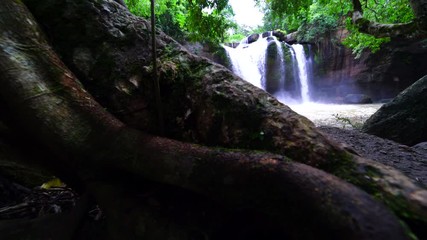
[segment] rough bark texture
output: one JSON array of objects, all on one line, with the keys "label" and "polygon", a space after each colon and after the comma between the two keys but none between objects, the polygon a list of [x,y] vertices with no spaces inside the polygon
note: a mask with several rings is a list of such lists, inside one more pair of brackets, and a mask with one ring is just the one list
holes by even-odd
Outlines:
[{"label": "rough bark texture", "polygon": [[421,142],[427,141],[427,111],[426,107],[427,97],[427,76],[426,75],[397,96],[393,101],[384,105],[372,116],[365,122],[362,130],[370,134],[393,140],[397,142],[411,146]]},{"label": "rough bark texture", "polygon": [[[73,174],[84,183],[91,179],[104,178],[115,172],[181,187],[233,206],[255,209],[286,225],[293,218],[292,225],[303,226],[315,230],[321,235],[335,238],[358,239],[366,238],[385,239],[404,239],[405,235],[398,220],[383,206],[375,201],[367,194],[333,176],[311,167],[290,161],[286,157],[271,154],[213,149],[147,135],[126,126],[107,112],[87,93],[46,42],[36,23],[19,1],[6,0],[1,7],[0,24],[7,29],[0,34],[0,79],[2,83],[0,95],[6,102],[19,126],[61,158],[61,169]],[[163,87],[170,90],[170,95],[185,93],[181,99],[186,99],[186,104],[171,102],[170,110],[177,108],[185,111],[169,113],[171,126],[176,125],[175,118],[180,115],[183,121],[192,114],[198,128],[191,139],[218,145],[219,137],[209,142],[211,129],[216,129],[212,119],[222,120],[220,132],[233,131],[231,135],[224,133],[228,140],[222,144],[249,147],[253,147],[254,142],[261,145],[256,148],[273,149],[295,159],[331,170],[349,171],[368,180],[358,182],[369,184],[374,194],[381,189],[385,199],[393,201],[394,193],[404,198],[398,206],[416,217],[425,214],[426,193],[396,171],[363,159],[354,158],[352,162],[351,156],[315,130],[308,120],[299,116],[264,93],[239,80],[224,68],[189,54],[172,40],[160,33],[159,45],[163,67]],[[74,66],[88,59],[107,60],[109,64],[94,61],[96,68],[89,68],[85,79],[89,82],[93,70],[115,84],[108,88],[108,82],[99,83],[98,98],[107,102],[109,93],[123,101],[129,100],[122,96],[135,90],[136,86],[147,84],[141,80],[149,78],[149,74],[140,68],[149,66],[144,57],[143,45],[147,40],[148,24],[143,20],[135,18],[114,1],[81,1],[63,5],[67,1],[52,1],[45,5],[36,3],[41,18],[49,15],[52,19],[56,12],[46,15],[48,10],[65,11],[58,20],[64,18],[68,22],[61,26],[72,31],[73,21],[85,27],[81,33],[91,33],[94,38],[90,41],[69,32],[65,35],[51,36],[53,41],[63,45],[64,49],[73,49],[68,54],[75,54]],[[246,132],[266,131],[262,136],[268,139],[244,139]],[[130,42],[140,46],[130,49],[124,44]],[[85,25],[78,21],[83,18],[90,24]],[[127,65],[115,65],[120,60],[125,61]],[[60,37],[74,40],[70,42],[61,41]],[[117,52],[113,49],[120,49],[130,56]],[[149,96],[151,87],[143,88]],[[339,168],[336,164],[340,161],[345,163]],[[54,31],[54,25],[44,25]],[[71,11],[78,11],[80,15],[73,15]],[[357,164],[357,171],[352,168],[352,164]],[[241,118],[250,118],[236,121],[239,114]],[[173,81],[183,85],[170,85]],[[83,64],[79,71],[86,71]],[[77,46],[87,50],[75,50]],[[155,123],[148,121],[146,127]],[[67,52],[61,52],[65,59]],[[170,102],[178,99],[170,97]],[[153,103],[148,98],[145,103]],[[308,223],[306,216],[311,216]],[[392,182],[396,185],[388,186]]]},{"label": "rough bark texture", "polygon": [[[314,165],[325,161],[328,155],[341,152],[338,148],[315,130],[313,124],[305,118],[300,116],[261,90],[239,79],[225,68],[189,53],[170,37],[158,32],[158,54],[160,63],[160,81],[165,109],[165,119],[168,130],[166,135],[176,139],[211,145],[256,149],[277,150],[292,158],[298,158],[305,162],[310,162]],[[131,126],[150,132],[157,128],[153,89],[151,82],[150,47],[149,23],[133,16],[122,8],[107,1],[91,7],[87,7],[88,1],[78,1],[72,5],[62,1],[46,1],[42,3],[28,0],[29,6],[46,28],[56,50],[103,106]],[[58,19],[53,24],[52,18]]]},{"label": "rough bark texture", "polygon": [[[283,154],[292,159],[320,168],[360,186],[381,198],[400,215],[407,214],[401,211],[402,204],[411,211],[410,218],[425,222],[427,199],[418,197],[427,193],[400,173],[377,163],[352,157],[337,145],[318,132],[310,121],[298,115],[266,93],[236,77],[226,69],[207,60],[190,54],[173,40],[159,32],[158,37],[161,88],[164,99],[166,124],[168,128],[167,135],[176,139],[212,145],[268,150]],[[151,75],[149,39],[149,24],[144,20],[133,16],[126,10],[111,1],[88,1],[79,0],[70,5],[65,1],[46,1],[42,2],[27,0],[26,2],[32,11],[43,25],[61,57],[75,72],[102,105],[129,125],[149,132],[156,128],[153,89],[151,83]]]}]

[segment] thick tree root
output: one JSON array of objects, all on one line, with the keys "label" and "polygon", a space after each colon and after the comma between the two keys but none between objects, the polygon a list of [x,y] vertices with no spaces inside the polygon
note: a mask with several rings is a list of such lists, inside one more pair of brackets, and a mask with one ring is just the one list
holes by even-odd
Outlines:
[{"label": "thick tree root", "polygon": [[[398,219],[384,207],[358,188],[322,171],[306,165],[293,162],[282,155],[214,149],[147,135],[126,126],[103,109],[85,90],[46,42],[31,15],[19,1],[5,0],[1,7],[0,24],[7,29],[0,34],[0,95],[7,103],[20,126],[31,136],[45,145],[58,156],[62,156],[60,170],[74,173],[85,182],[90,178],[105,177],[116,171],[132,176],[169,184],[196,192],[218,201],[235,206],[255,209],[276,219],[280,222],[307,226],[322,235],[327,234],[332,238],[361,239],[403,239],[407,237]],[[259,92],[254,90],[255,96],[250,98],[255,101],[267,100],[263,104],[278,110],[273,113],[266,112],[264,116],[280,116],[279,121],[270,121],[266,117],[261,123],[274,127],[283,134],[287,131],[276,123],[286,123],[285,117],[289,115],[292,125],[306,127],[284,141],[283,150],[297,160],[300,151],[310,155],[302,160],[317,166],[332,166],[350,155],[334,145],[315,131],[307,120],[297,118],[295,113]],[[218,81],[218,86],[228,89],[238,86],[250,90],[248,86],[238,81],[228,82],[223,79],[211,79]],[[214,76],[219,72],[227,72],[218,66],[206,62],[205,71]],[[292,146],[292,141],[300,138],[307,140],[308,146],[316,146],[309,151],[299,146]],[[223,94],[215,90],[215,85],[211,85],[214,89],[206,94]],[[112,4],[118,8],[116,3],[106,1],[105,6]],[[280,141],[273,135],[274,144]],[[77,1],[84,4],[91,1]],[[329,159],[332,163],[324,164]]]}]

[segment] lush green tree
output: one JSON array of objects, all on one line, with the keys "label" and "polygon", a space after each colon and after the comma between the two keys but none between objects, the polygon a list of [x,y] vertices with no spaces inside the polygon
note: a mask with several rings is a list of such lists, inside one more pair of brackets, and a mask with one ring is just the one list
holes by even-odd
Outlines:
[{"label": "lush green tree", "polygon": [[[366,49],[369,48],[372,53],[378,51],[383,43],[390,41],[390,37],[394,37],[395,35],[392,30],[391,25],[381,25],[379,24],[373,25],[369,23],[376,22],[386,24],[398,24],[395,26],[400,26],[400,23],[406,23],[411,22],[414,18],[414,14],[408,0],[398,0],[394,1],[384,0],[363,0],[359,2],[361,4],[360,13],[363,13],[363,17],[354,17],[355,15],[359,15],[358,11],[358,5],[357,1],[353,1],[353,11],[358,14],[353,14],[353,18],[354,19],[346,18],[346,26],[350,33],[348,37],[344,39],[343,44],[351,48],[356,57],[360,57],[362,52]],[[389,28],[390,33],[380,34],[377,33],[374,26],[386,26],[385,31],[386,33]],[[366,24],[370,25],[370,27],[363,27],[363,25],[359,25],[357,18]],[[373,31],[367,30],[369,29],[373,29]]]},{"label": "lush green tree", "polygon": [[[265,26],[270,26],[271,29],[283,29],[289,32],[300,30],[302,32],[301,37],[306,41],[311,41],[323,33],[332,29],[336,28],[340,19],[350,10],[349,4],[341,4],[341,1],[336,0],[326,2],[318,1],[303,1],[300,6],[295,5],[288,6],[289,2],[274,3],[274,1],[267,1],[264,10],[265,14],[264,19]],[[308,27],[314,25],[317,27],[309,30],[312,32],[308,32]]]},{"label": "lush green tree", "polygon": [[[311,41],[315,40],[324,33],[335,29],[340,24],[345,25],[350,33],[343,43],[353,49],[355,54],[359,55],[364,49],[368,48],[372,51],[376,51],[383,42],[389,41],[389,37],[403,37],[412,36],[414,32],[423,29],[422,24],[426,11],[423,7],[422,3],[426,0],[398,0],[394,1],[384,0],[354,0],[350,1],[340,0],[333,0],[329,1],[321,0],[287,1],[271,0],[265,0],[265,20],[275,28],[283,28],[289,31],[300,31],[300,40]],[[417,21],[413,21],[415,17],[414,12],[416,12]]]},{"label": "lush green tree", "polygon": [[[156,0],[156,6],[157,24],[165,33],[179,40],[186,38],[193,40],[204,40],[216,42],[222,41],[226,38],[227,30],[235,26],[232,20],[234,14],[231,7],[228,4],[228,0],[213,0],[215,1],[201,0],[186,1],[176,0]],[[125,0],[130,11],[136,15],[148,18],[150,15],[150,0]]]},{"label": "lush green tree", "polygon": [[226,36],[227,30],[233,26],[232,18],[234,14],[232,9],[230,5],[228,5],[228,0],[216,0],[212,1],[200,0],[194,1],[189,1],[188,10],[188,15],[186,27],[190,34],[191,39],[198,40],[209,40],[217,42],[224,42]]},{"label": "lush green tree", "polygon": [[[323,0],[306,0],[300,1],[294,0],[290,1],[270,0],[265,0],[265,7],[270,11],[266,12],[273,18],[285,19],[291,17],[291,15],[295,18],[302,20],[306,17],[301,10],[309,11],[310,15],[318,13],[325,13],[329,15],[345,15],[350,11],[363,13],[363,18],[371,21],[375,21],[383,23],[405,23],[413,20],[414,16],[413,12],[414,8],[417,8],[415,2],[422,2],[425,0],[397,0],[393,1],[387,0],[354,0],[350,1],[342,0],[333,0],[329,1]],[[418,14],[418,17],[422,17],[423,14]],[[318,11],[313,11],[316,7]],[[263,0],[256,0],[259,2]]]},{"label": "lush green tree", "polygon": [[409,4],[408,0],[396,0],[392,1],[386,0],[370,0],[368,1],[362,1],[364,9],[364,17],[367,19],[378,22],[387,23],[402,23],[409,22],[413,20],[414,16],[413,12]]},{"label": "lush green tree", "polygon": [[[183,1],[175,0],[156,0],[155,10],[156,14],[156,18],[158,27],[162,29],[166,33],[172,36],[178,40],[185,38],[186,12],[186,6]],[[151,17],[150,16],[150,0],[124,0],[129,9],[133,14],[147,18]]]}]

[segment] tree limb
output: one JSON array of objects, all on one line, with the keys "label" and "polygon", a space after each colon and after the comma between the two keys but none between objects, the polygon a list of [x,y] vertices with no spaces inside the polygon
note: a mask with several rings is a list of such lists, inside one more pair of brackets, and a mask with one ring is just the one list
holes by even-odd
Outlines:
[{"label": "tree limb", "polygon": [[[359,189],[324,172],[302,164],[291,162],[279,155],[214,149],[147,135],[126,126],[103,109],[82,87],[75,77],[65,66],[43,38],[37,24],[21,2],[13,0],[4,0],[1,7],[9,10],[0,15],[0,24],[8,30],[0,32],[0,80],[2,84],[0,95],[6,100],[18,122],[31,136],[47,146],[56,154],[69,156],[63,167],[69,171],[84,172],[88,171],[104,173],[108,176],[109,171],[121,171],[126,174],[169,184],[191,190],[210,197],[215,200],[243,207],[255,208],[284,222],[294,218],[297,223],[304,225],[306,216],[310,216],[311,227],[318,226],[319,234],[334,238],[359,239],[367,238],[384,239],[406,239],[405,233],[398,220],[385,208]],[[21,48],[22,43],[32,48]]]},{"label": "tree limb", "polygon": [[383,24],[371,21],[363,17],[363,11],[362,6],[359,0],[352,0],[353,6],[353,14],[352,18],[353,22],[358,28],[360,32],[372,35],[379,38],[387,37],[403,39],[407,39],[409,40],[419,38],[424,36],[425,38],[426,34],[425,29],[423,30],[420,20],[425,18],[426,16],[421,17],[417,16],[418,20],[412,21],[408,23],[390,24]]},{"label": "tree limb", "polygon": [[[162,63],[160,73],[162,88],[170,91],[164,91],[164,100],[170,108],[165,115],[169,131],[168,136],[178,139],[217,146],[263,150],[287,156],[291,159],[326,171],[358,186],[375,196],[381,196],[381,200],[401,216],[426,223],[427,219],[427,197],[425,189],[417,185],[398,171],[372,161],[352,156],[340,146],[318,132],[310,121],[300,116],[261,90],[238,78],[225,68],[188,53],[185,49],[160,31],[158,35],[159,51],[159,58]],[[150,72],[144,73],[131,70],[142,66],[149,67],[146,47],[149,43],[146,31],[150,25],[143,19],[134,17],[128,12],[107,1],[80,0],[71,5],[65,1],[47,0],[43,2],[32,0],[25,1],[41,23],[49,29],[49,34],[55,47],[68,66],[73,66],[76,71],[74,53],[79,49],[89,49],[96,61],[89,58],[84,64],[91,67],[89,72],[78,75],[90,87],[94,82],[99,84],[90,90],[95,93],[104,93],[96,99],[129,124],[149,132],[155,125],[148,120],[154,118],[144,109],[138,113],[145,118],[127,118],[119,114],[119,109],[114,109],[114,99],[106,98],[112,96],[120,100],[118,104],[121,108],[135,98],[141,99],[150,110],[150,103],[155,102],[152,91],[145,82],[145,76],[151,76]],[[139,88],[122,98],[121,85],[126,86],[135,76],[139,78]],[[82,25],[91,30],[90,34],[80,35]],[[109,60],[108,70],[103,66],[105,57]],[[400,209],[408,209],[411,215]],[[108,9],[108,14],[99,9]],[[118,37],[117,32],[126,33]],[[78,34],[78,38],[69,38]],[[92,44],[100,41],[104,44]],[[142,126],[140,122],[149,123]],[[260,131],[265,134],[260,137]]]}]

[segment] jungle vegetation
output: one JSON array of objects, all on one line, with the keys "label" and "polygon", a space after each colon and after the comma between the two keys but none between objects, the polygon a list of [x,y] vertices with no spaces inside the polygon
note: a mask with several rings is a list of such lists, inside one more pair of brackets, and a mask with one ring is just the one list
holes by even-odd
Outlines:
[{"label": "jungle vegetation", "polygon": [[[408,0],[362,0],[358,1],[340,0],[327,1],[323,0],[284,1],[274,0],[256,0],[258,6],[264,14],[263,24],[254,28],[239,25],[233,20],[234,12],[227,0],[208,1],[204,0],[189,1],[171,0],[156,0],[157,24],[164,32],[178,40],[208,41],[216,43],[221,42],[235,42],[252,33],[276,30],[281,30],[288,33],[298,31],[298,40],[308,42],[315,42],[319,40],[327,33],[339,29],[347,29],[349,33],[340,43],[352,49],[355,55],[359,56],[366,48],[373,52],[380,49],[381,44],[390,41],[390,36],[383,36],[379,37],[374,34],[361,31],[352,19],[352,14],[359,5],[364,19],[381,24],[399,24],[412,22],[415,17],[414,12]],[[149,8],[150,0],[124,0],[134,14],[148,18],[150,14]]]}]

